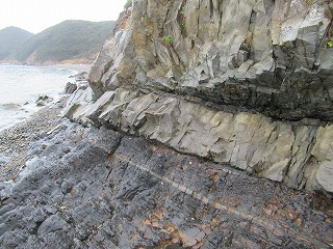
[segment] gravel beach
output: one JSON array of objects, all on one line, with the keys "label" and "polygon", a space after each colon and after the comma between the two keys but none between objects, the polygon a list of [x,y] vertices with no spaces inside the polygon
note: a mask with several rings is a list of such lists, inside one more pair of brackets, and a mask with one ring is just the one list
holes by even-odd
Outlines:
[{"label": "gravel beach", "polygon": [[27,157],[27,152],[31,141],[42,138],[49,132],[57,126],[61,120],[60,113],[68,97],[63,97],[58,102],[48,105],[32,115],[30,118],[14,126],[0,132],[0,181],[15,179],[20,170],[24,168]]}]

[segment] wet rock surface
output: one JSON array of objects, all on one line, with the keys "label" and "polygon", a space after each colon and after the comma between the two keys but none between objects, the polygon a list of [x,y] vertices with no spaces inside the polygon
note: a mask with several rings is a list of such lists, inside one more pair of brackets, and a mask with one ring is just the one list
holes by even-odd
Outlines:
[{"label": "wet rock surface", "polygon": [[[19,171],[25,167],[25,163],[28,157],[27,151],[31,142],[38,140],[46,136],[52,130],[56,129],[61,119],[60,115],[59,115],[66,102],[67,97],[63,97],[58,102],[43,108],[34,114],[24,122],[20,123],[15,126],[2,131],[0,133],[0,181],[15,179]],[[3,160],[1,160],[2,156]]]},{"label": "wet rock surface", "polygon": [[332,200],[313,194],[293,190],[268,180],[252,177],[225,164],[216,164],[193,156],[183,155],[159,144],[155,144],[142,138],[132,137],[107,129],[86,128],[65,121],[59,129],[42,139],[32,143],[26,168],[22,171],[15,181],[0,183],[0,247],[8,249],[17,248],[33,249],[40,248],[56,249],[63,248],[119,248],[123,249],[154,248],[166,249],[197,248],[209,249],[226,248],[330,248],[329,244],[333,242]]}]

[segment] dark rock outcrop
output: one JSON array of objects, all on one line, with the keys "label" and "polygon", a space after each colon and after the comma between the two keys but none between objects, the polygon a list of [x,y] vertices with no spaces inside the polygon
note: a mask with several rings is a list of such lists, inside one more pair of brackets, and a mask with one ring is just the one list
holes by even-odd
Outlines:
[{"label": "dark rock outcrop", "polygon": [[107,129],[85,128],[65,122],[58,130],[31,145],[30,158],[24,170],[14,182],[0,183],[0,247],[8,249],[17,248],[34,249],[39,248],[60,249],[144,248],[164,249],[199,248],[205,249],[234,248],[282,248],[286,249],[315,248],[329,248],[333,238],[332,201],[321,201],[314,195],[289,189],[277,183],[249,176],[244,172],[238,171],[225,164],[217,164],[201,160],[196,157],[180,154],[159,144],[154,144],[141,138],[131,137]]}]

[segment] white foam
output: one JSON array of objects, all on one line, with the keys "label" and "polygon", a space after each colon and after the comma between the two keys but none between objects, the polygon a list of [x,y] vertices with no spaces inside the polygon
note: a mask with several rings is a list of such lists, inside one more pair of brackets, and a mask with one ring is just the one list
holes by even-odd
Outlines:
[{"label": "white foam", "polygon": [[37,97],[46,95],[52,98],[56,101],[59,100],[64,90],[66,83],[74,80],[68,77],[79,72],[79,69],[57,66],[34,66],[12,65],[0,65],[0,130],[8,128],[20,122],[27,120],[30,116],[41,108],[36,105]]}]

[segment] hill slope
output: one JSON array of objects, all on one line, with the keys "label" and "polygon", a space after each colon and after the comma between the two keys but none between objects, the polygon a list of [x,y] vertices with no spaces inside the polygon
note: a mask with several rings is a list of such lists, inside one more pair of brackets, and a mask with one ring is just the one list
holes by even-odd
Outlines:
[{"label": "hill slope", "polygon": [[15,27],[10,27],[0,30],[0,60],[9,59],[14,52],[16,50],[22,45],[24,41],[33,36],[33,34],[25,30]]},{"label": "hill slope", "polygon": [[20,61],[23,61],[31,63],[56,62],[67,60],[89,59],[93,60],[96,54],[101,48],[106,39],[111,35],[114,25],[114,21],[98,22],[94,22],[75,20],[68,20],[47,29],[37,34],[29,39],[25,43],[17,52],[15,57]]}]

